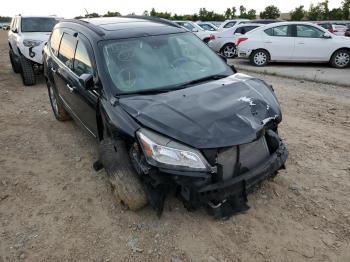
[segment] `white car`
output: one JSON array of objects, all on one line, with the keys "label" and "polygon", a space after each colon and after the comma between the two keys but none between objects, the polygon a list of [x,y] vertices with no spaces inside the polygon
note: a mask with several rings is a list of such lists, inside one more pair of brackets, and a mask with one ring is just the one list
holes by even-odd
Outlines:
[{"label": "white car", "polygon": [[221,31],[225,30],[226,29],[230,28],[234,26],[236,26],[240,24],[249,22],[251,20],[247,19],[235,19],[233,20],[226,20],[222,23],[220,25],[218,30]]},{"label": "white car", "polygon": [[227,58],[232,58],[236,56],[236,47],[235,42],[237,38],[258,27],[262,26],[262,24],[252,24],[248,23],[246,24],[241,24],[230,28],[223,31],[216,32],[211,35],[209,43],[208,41],[208,46],[214,50],[215,52],[220,53],[223,55]]},{"label": "white car", "polygon": [[209,41],[211,32],[203,29],[197,24],[191,21],[173,21],[196,35],[203,41],[206,43]]},{"label": "white car", "polygon": [[236,42],[238,57],[250,59],[251,63],[256,66],[264,66],[271,61],[298,62],[330,62],[333,67],[340,68],[344,68],[350,66],[350,39],[346,37],[333,35],[325,29],[315,24],[303,22],[283,22],[266,25],[248,32],[245,36],[239,37]]},{"label": "white car", "polygon": [[34,85],[36,81],[35,75],[35,71],[39,71],[42,67],[43,62],[42,59],[42,51],[50,36],[52,29],[59,20],[57,17],[49,16],[23,16],[19,15],[12,18],[8,35],[8,41],[10,49],[9,54],[12,67],[15,73],[21,73],[22,78],[24,85]]}]

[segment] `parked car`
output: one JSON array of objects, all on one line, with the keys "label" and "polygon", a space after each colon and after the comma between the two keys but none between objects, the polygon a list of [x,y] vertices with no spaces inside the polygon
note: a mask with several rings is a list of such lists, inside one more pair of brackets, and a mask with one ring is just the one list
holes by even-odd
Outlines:
[{"label": "parked car", "polygon": [[209,22],[197,22],[197,23],[203,30],[210,31],[217,31],[218,29],[218,27],[217,27],[213,24]]},{"label": "parked car", "polygon": [[350,37],[350,29],[349,27],[345,33],[345,36],[348,37]]},{"label": "parked car", "polygon": [[282,119],[281,109],[271,86],[259,79],[238,73],[206,45],[191,33],[174,23],[163,19],[130,16],[114,18],[94,18],[81,20],[63,20],[56,26],[44,51],[44,65],[49,97],[53,112],[57,120],[64,121],[72,118],[99,141],[99,159],[94,165],[96,171],[104,167],[118,199],[133,211],[141,208],[149,202],[158,212],[162,211],[164,200],[168,192],[176,191],[188,209],[207,207],[216,217],[225,217],[248,208],[246,201],[247,190],[266,178],[276,175],[277,171],[283,167],[289,153],[278,135],[278,125]]},{"label": "parked car", "polygon": [[8,24],[4,24],[1,26],[2,30],[6,30],[6,31],[10,29],[10,25]]},{"label": "parked car", "polygon": [[340,36],[344,36],[347,29],[347,26],[344,24],[340,24],[325,22],[321,22],[323,23],[318,23],[318,25],[326,29],[330,32],[336,35]]},{"label": "parked car", "polygon": [[266,24],[264,25],[269,24],[281,22],[285,22],[283,20],[273,19],[258,19],[254,20],[251,20],[250,23],[251,23]]},{"label": "parked car", "polygon": [[53,28],[58,21],[58,18],[50,16],[42,16],[38,17],[17,15],[12,19],[8,36],[8,41],[10,49],[9,51],[9,55],[13,71],[22,75],[23,84],[27,86],[35,84],[36,80],[35,74],[42,70],[42,51],[50,35]]},{"label": "parked car", "polygon": [[241,24],[237,26],[232,27],[223,31],[220,31],[211,35],[210,40],[207,45],[214,50],[216,52],[220,53],[226,57],[227,58],[232,58],[236,56],[236,47],[235,43],[237,38],[256,28],[263,25],[259,24],[252,24],[248,23],[250,24]]},{"label": "parked car", "polygon": [[250,59],[251,63],[256,66],[266,66],[270,61],[301,62],[329,62],[333,67],[342,68],[349,66],[350,60],[350,40],[344,37],[333,35],[325,29],[315,24],[303,22],[283,22],[273,24],[258,28],[237,39],[236,44],[238,51],[238,56],[242,58],[246,58]]},{"label": "parked car", "polygon": [[177,24],[183,27],[196,35],[203,41],[206,43],[209,41],[210,37],[210,31],[205,30],[197,24],[191,21],[173,21]]},{"label": "parked car", "polygon": [[242,23],[249,22],[249,19],[235,19],[231,20],[226,20],[221,24],[220,25],[218,29],[220,31],[222,31],[226,29],[230,28],[234,26],[236,26]]}]

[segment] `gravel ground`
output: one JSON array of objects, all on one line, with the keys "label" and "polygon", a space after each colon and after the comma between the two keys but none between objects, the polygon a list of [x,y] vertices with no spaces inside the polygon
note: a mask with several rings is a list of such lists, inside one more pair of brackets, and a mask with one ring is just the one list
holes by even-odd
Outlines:
[{"label": "gravel ground", "polygon": [[249,195],[250,210],[245,214],[235,216],[225,221],[215,220],[203,211],[188,212],[174,196],[166,200],[165,211],[160,219],[149,207],[135,213],[124,209],[115,203],[104,171],[94,172],[91,166],[97,155],[96,142],[85,133],[73,121],[61,123],[55,120],[50,109],[44,80],[40,78],[36,87],[23,87],[20,76],[12,72],[9,63],[5,31],[0,33],[0,240],[0,262],[17,261],[167,261],[175,262],[190,261],[350,261],[350,89],[262,75],[258,76],[273,84],[285,115],[279,132],[289,146],[290,155],[286,168],[272,181],[267,181],[255,192]]}]

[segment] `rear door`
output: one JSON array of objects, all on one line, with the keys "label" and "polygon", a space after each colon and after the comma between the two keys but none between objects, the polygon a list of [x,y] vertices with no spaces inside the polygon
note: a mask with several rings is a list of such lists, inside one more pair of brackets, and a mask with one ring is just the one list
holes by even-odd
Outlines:
[{"label": "rear door", "polygon": [[324,37],[325,32],[318,28],[310,25],[297,24],[293,26],[293,35],[295,35],[295,47],[293,55],[293,60],[300,61],[328,61],[331,55],[334,50],[334,45],[332,39],[328,39]]},{"label": "rear door", "polygon": [[282,25],[266,29],[263,34],[263,45],[266,50],[268,50],[271,56],[271,60],[287,61],[292,59],[293,49],[294,51],[295,40],[291,33],[291,25]]}]

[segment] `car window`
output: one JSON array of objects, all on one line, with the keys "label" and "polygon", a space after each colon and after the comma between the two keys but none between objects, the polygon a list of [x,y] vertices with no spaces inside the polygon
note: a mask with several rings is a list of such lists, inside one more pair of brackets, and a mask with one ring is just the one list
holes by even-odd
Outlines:
[{"label": "car window", "polygon": [[53,28],[58,22],[59,21],[55,18],[49,18],[31,17],[25,17],[27,18],[22,18],[21,27],[21,31],[24,32],[51,32]]},{"label": "car window", "polygon": [[191,31],[195,28],[191,23],[185,22],[180,25]]},{"label": "car window", "polygon": [[237,22],[235,22],[229,22],[222,27],[227,28],[233,27],[236,23]]},{"label": "car window", "polygon": [[205,30],[210,31],[215,31],[215,29],[211,26],[207,24],[200,24],[199,26]]},{"label": "car window", "polygon": [[324,34],[325,33],[321,30],[315,27],[307,25],[296,25],[296,35],[297,37],[312,38],[322,38]]},{"label": "car window", "polygon": [[59,54],[58,57],[68,68],[72,69],[73,67],[73,63],[75,50],[77,42],[76,38],[66,33],[64,33],[62,38],[59,50]]},{"label": "car window", "polygon": [[88,52],[83,42],[81,41],[79,41],[76,48],[76,52],[75,54],[73,72],[74,72],[79,76],[80,76],[85,73],[86,74],[91,74],[93,73],[92,69],[92,65],[90,60]]},{"label": "car window", "polygon": [[331,24],[327,23],[323,24],[317,24],[320,26],[326,29],[331,29],[332,28]]},{"label": "car window", "polygon": [[279,26],[271,28],[264,30],[265,33],[270,36],[284,37],[288,37],[290,36],[290,32],[289,27],[288,25],[282,25],[284,26]]},{"label": "car window", "polygon": [[57,57],[58,53],[59,47],[61,41],[62,33],[61,29],[57,28],[59,29],[55,29],[52,34],[50,40],[50,46],[55,56],[56,55]]},{"label": "car window", "polygon": [[238,28],[237,28],[235,32],[236,33],[245,34],[250,31],[258,27],[259,26],[246,26]]}]

